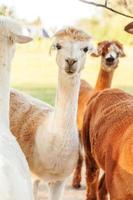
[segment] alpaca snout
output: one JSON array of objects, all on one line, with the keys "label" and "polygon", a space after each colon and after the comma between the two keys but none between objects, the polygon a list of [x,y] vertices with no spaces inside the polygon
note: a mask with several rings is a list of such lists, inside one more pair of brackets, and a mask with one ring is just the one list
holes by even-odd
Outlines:
[{"label": "alpaca snout", "polygon": [[106,59],[106,64],[108,65],[112,65],[114,63],[115,59],[115,58],[111,56],[107,58]]},{"label": "alpaca snout", "polygon": [[64,60],[66,61],[66,62],[69,66],[73,66],[77,61],[76,59],[68,58]]},{"label": "alpaca snout", "polygon": [[66,61],[65,71],[66,73],[71,74],[75,73],[76,71],[76,65],[74,65],[78,62],[77,61],[76,59],[72,59],[68,58],[64,60]]},{"label": "alpaca snout", "polygon": [[112,57],[105,58],[107,59],[105,61],[107,66],[110,67],[113,65],[114,65],[115,61],[116,61],[114,57],[110,56]]}]

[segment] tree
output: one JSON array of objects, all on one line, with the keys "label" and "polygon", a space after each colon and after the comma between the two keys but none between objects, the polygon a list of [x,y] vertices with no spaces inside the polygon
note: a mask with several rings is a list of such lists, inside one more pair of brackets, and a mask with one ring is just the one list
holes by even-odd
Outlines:
[{"label": "tree", "polygon": [[129,15],[130,14],[128,13],[133,14],[133,5],[132,0],[114,0],[110,1],[112,0],[92,1],[84,0],[80,0],[80,1],[85,3],[88,4],[93,5],[99,7],[101,7],[116,13],[123,16],[130,18],[133,18],[133,16]]},{"label": "tree", "polygon": [[5,5],[0,5],[0,15],[8,16],[15,17],[15,14],[14,9],[10,8]]}]

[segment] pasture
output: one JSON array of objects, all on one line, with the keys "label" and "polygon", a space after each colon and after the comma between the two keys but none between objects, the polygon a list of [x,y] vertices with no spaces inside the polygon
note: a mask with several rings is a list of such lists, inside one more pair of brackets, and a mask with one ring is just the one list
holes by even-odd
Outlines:
[{"label": "pasture", "polygon": [[[50,56],[49,50],[53,40],[47,39],[39,41],[35,40],[28,44],[22,45],[17,47],[16,53],[12,65],[12,75],[11,82],[13,87],[32,95],[50,104],[54,105],[54,100],[57,83],[57,72],[58,67],[56,65],[55,58],[55,54],[54,50]],[[132,88],[133,80],[133,76],[132,53],[132,47],[126,46],[124,43],[124,49],[126,54],[126,58],[120,58],[120,62],[114,76],[113,81],[112,87],[115,87],[123,89],[126,91],[133,93],[133,86]],[[100,58],[94,58],[89,55],[86,62],[85,68],[82,72],[82,78],[86,80],[94,86],[97,76],[100,65]]]}]

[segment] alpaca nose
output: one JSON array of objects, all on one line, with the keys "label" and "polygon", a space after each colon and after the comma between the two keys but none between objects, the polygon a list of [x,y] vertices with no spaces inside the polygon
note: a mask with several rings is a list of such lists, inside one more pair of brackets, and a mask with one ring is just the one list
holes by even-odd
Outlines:
[{"label": "alpaca nose", "polygon": [[75,59],[68,58],[66,59],[65,60],[69,66],[75,65],[74,64],[78,61]]},{"label": "alpaca nose", "polygon": [[110,63],[114,61],[115,60],[114,57],[111,56],[111,57],[106,58],[106,61]]}]

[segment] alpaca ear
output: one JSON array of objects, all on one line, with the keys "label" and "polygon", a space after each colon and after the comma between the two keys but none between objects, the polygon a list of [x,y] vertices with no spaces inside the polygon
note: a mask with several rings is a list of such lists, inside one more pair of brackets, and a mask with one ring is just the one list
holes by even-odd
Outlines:
[{"label": "alpaca ear", "polygon": [[93,50],[90,55],[93,57],[99,57],[100,55],[97,48],[93,48]]},{"label": "alpaca ear", "polygon": [[31,37],[19,35],[14,34],[14,41],[17,43],[27,43],[33,40]]},{"label": "alpaca ear", "polygon": [[97,49],[94,49],[96,50],[92,52],[91,55],[93,57],[98,57],[102,55],[102,53],[103,45],[100,43],[99,42]]},{"label": "alpaca ear", "polygon": [[126,55],[124,51],[123,46],[119,41],[114,41],[116,47],[117,47],[119,55],[119,57],[125,57]]},{"label": "alpaca ear", "polygon": [[123,49],[120,49],[119,55],[121,56],[119,57],[125,57],[127,55],[125,54]]},{"label": "alpaca ear", "polygon": [[125,26],[124,30],[129,33],[133,34],[133,22],[129,23],[129,24]]},{"label": "alpaca ear", "polygon": [[108,41],[101,41],[103,42],[99,42],[98,45],[97,49],[99,56],[101,56],[103,52],[104,47],[108,44]]},{"label": "alpaca ear", "polygon": [[15,34],[11,32],[10,40],[11,42],[22,43],[27,43],[33,40],[31,37],[20,35]]},{"label": "alpaca ear", "polygon": [[94,57],[99,57],[101,55],[97,53],[92,52],[94,53],[91,53],[91,56]]}]

